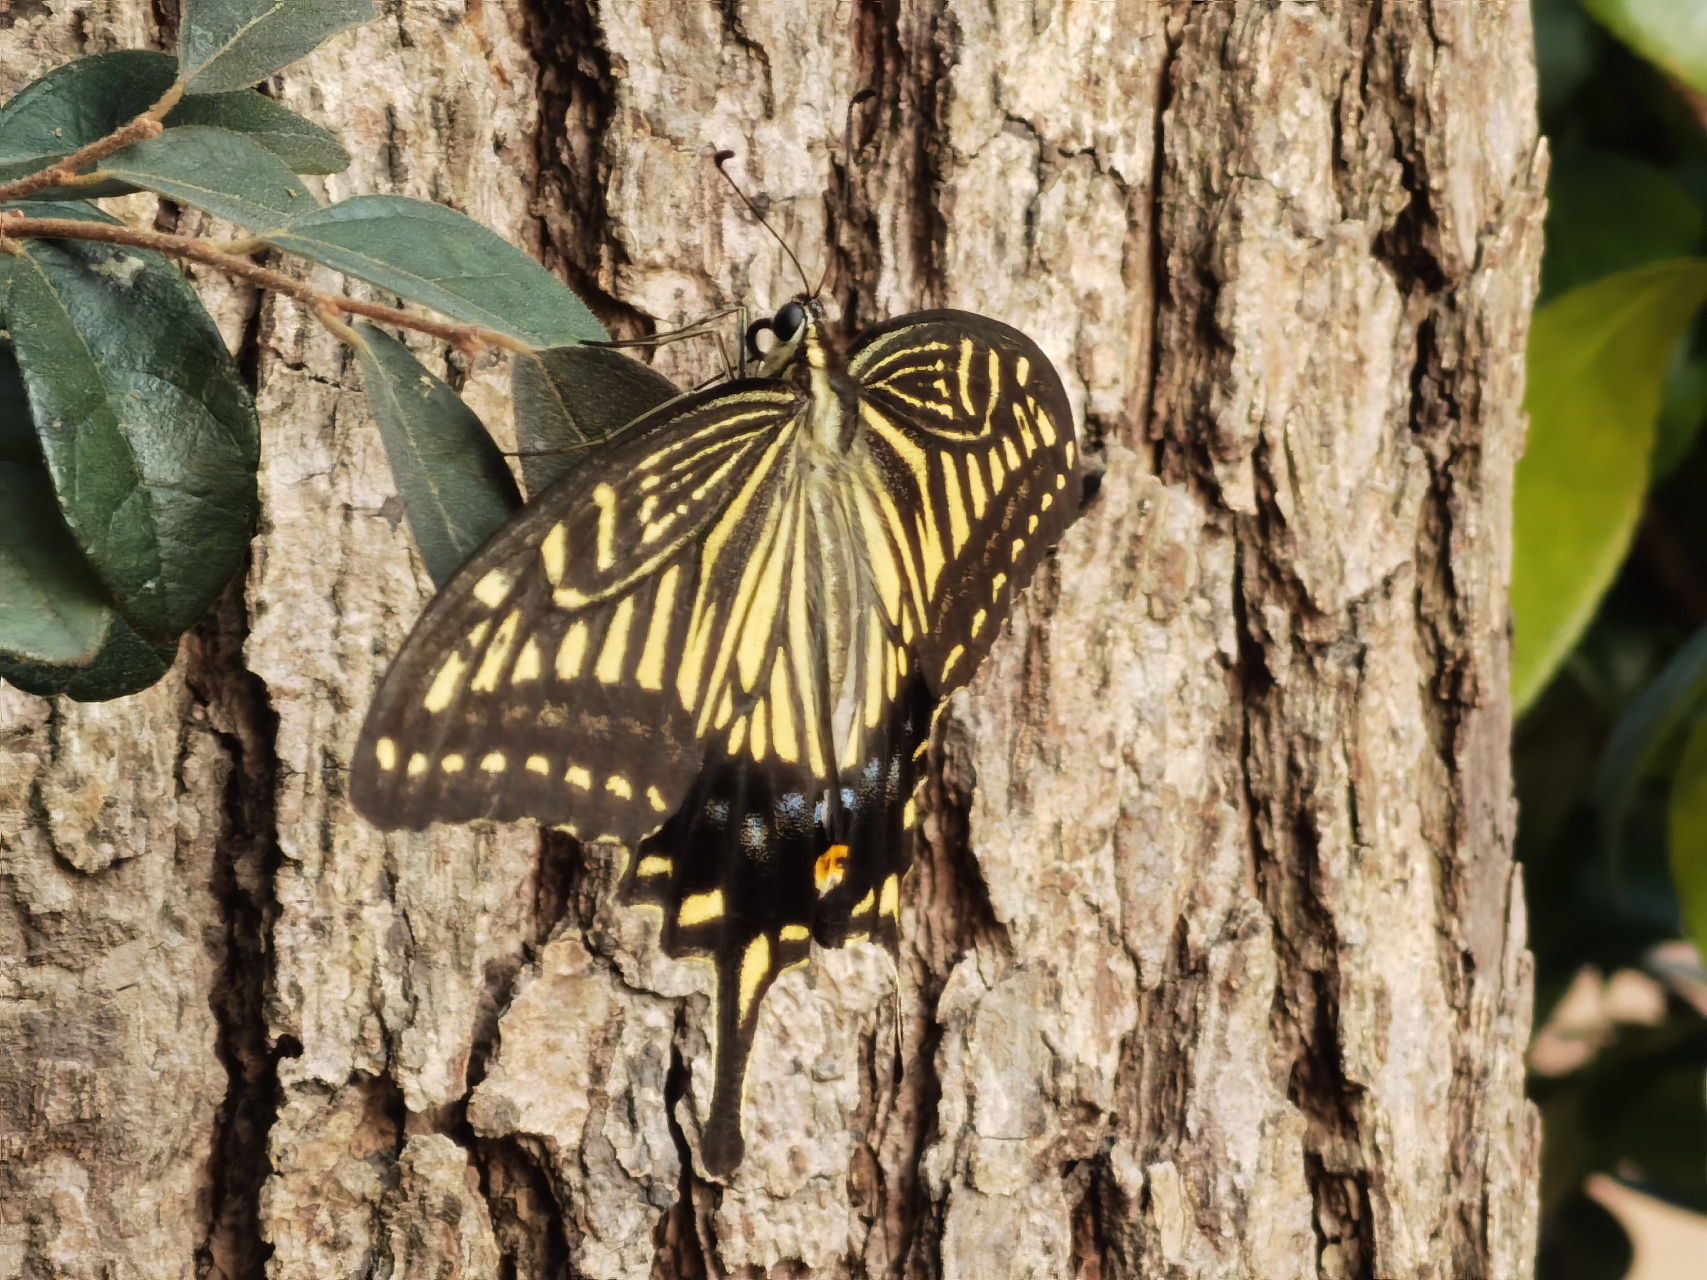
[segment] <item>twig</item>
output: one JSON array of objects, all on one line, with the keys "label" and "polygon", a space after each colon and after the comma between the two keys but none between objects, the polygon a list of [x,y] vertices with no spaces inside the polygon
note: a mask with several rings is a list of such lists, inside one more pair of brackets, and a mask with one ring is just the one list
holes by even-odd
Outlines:
[{"label": "twig", "polygon": [[[0,243],[7,239],[47,238],[85,240],[149,249],[169,256],[200,262],[301,302],[318,315],[324,312],[352,314],[437,337],[472,353],[482,344],[514,351],[532,350],[527,344],[504,333],[482,327],[436,321],[394,308],[321,292],[280,272],[262,267],[205,240],[76,219],[30,218],[17,211],[0,212]],[[248,249],[248,241],[239,241],[235,247]]]},{"label": "twig", "polygon": [[163,130],[162,120],[183,96],[183,86],[175,83],[152,107],[118,130],[74,152],[47,168],[0,187],[0,203],[20,200],[40,190],[74,183],[78,170],[134,143],[158,136]]}]

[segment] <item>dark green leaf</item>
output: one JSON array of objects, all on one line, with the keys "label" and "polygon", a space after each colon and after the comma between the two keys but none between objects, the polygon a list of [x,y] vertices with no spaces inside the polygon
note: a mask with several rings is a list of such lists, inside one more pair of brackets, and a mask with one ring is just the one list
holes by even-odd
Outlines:
[{"label": "dark green leaf", "polygon": [[537,348],[604,340],[606,334],[578,297],[534,260],[477,222],[443,206],[398,196],[358,196],[311,213],[266,237],[271,243],[367,281],[460,321],[507,333]]},{"label": "dark green leaf", "polygon": [[[1628,1274],[1635,1255],[1631,1242],[1619,1223],[1605,1208],[1579,1192],[1566,1196],[1541,1224],[1535,1275],[1551,1280],[1620,1280]],[[1557,1110],[1544,1116],[1548,1145],[1556,1144],[1566,1136],[1558,1123],[1566,1118]],[[1575,1125],[1581,1124],[1581,1116],[1570,1116]],[[1572,1188],[1582,1184],[1580,1176]]]},{"label": "dark green leaf", "polygon": [[[142,251],[83,242],[32,241],[13,265],[8,318],[44,453],[68,524],[127,617],[146,635],[163,640],[192,624],[245,559],[257,505],[258,426],[251,399],[217,331],[184,278],[160,257]],[[74,205],[54,210],[75,217]]]},{"label": "dark green leaf", "polygon": [[1685,926],[1701,954],[1707,954],[1707,716],[1695,721],[1673,779],[1668,810],[1668,848],[1671,868]]},{"label": "dark green leaf", "polygon": [[1699,92],[1707,92],[1707,7],[1687,0],[1583,0],[1586,10],[1638,53]]},{"label": "dark green leaf", "polygon": [[1613,728],[1602,755],[1595,787],[1595,798],[1610,851],[1616,857],[1625,819],[1639,780],[1653,767],[1655,760],[1673,746],[1681,729],[1695,719],[1707,701],[1707,628],[1700,630],[1682,647],[1644,690],[1626,708]]},{"label": "dark green leaf", "polygon": [[[0,108],[0,184],[37,171],[125,125],[153,105],[173,83],[177,73],[177,59],[165,54],[136,50],[85,57],[64,65],[30,84]],[[335,136],[254,90],[243,90],[184,99],[163,120],[168,130],[183,126],[207,126],[242,133],[274,153],[294,174],[335,173],[348,166],[349,158]],[[39,192],[36,200],[124,194],[136,188],[114,180],[91,187]]]},{"label": "dark green leaf", "polygon": [[329,174],[343,171],[350,163],[349,155],[333,134],[280,105],[274,100],[252,90],[245,89],[228,93],[185,97],[163,121],[169,131],[178,127],[205,126],[240,133],[269,150],[294,174]]},{"label": "dark green leaf", "polygon": [[[79,199],[74,198],[60,201],[32,200],[0,204],[0,211],[15,211],[24,213],[31,217],[52,218],[70,218],[103,223],[113,226],[123,225],[119,220],[106,213],[98,205]],[[15,258],[0,258],[0,271],[4,270],[6,264],[20,261]]]},{"label": "dark green leaf", "polygon": [[1707,1190],[1707,1092],[1702,1089],[1702,1069],[1707,1063],[1707,1023],[1698,1017],[1672,1016],[1656,1026],[1614,1024],[1612,1042],[1578,1071],[1564,1078],[1532,1081],[1532,1090],[1542,1109],[1548,1140],[1542,1152],[1542,1191],[1544,1211],[1568,1199],[1587,1172],[1632,1166],[1694,1200]]},{"label": "dark green leaf", "polygon": [[1703,421],[1707,419],[1707,358],[1688,334],[1676,346],[1664,382],[1651,467],[1652,478],[1657,482],[1673,473],[1693,446]]},{"label": "dark green leaf", "polygon": [[1683,188],[1658,167],[1619,155],[1561,146],[1553,160],[1548,181],[1541,303],[1602,277],[1654,262],[1688,256],[1699,249],[1703,229],[1702,208]]},{"label": "dark green leaf", "polygon": [[[0,182],[7,182],[48,167],[68,154],[113,132],[152,106],[171,87],[176,75],[175,61],[167,55],[144,51],[124,51],[79,59],[59,67],[24,88],[0,108]],[[103,195],[109,191],[84,189],[76,194]],[[112,184],[114,194],[126,189],[119,184]]]},{"label": "dark green leaf", "polygon": [[[27,396],[16,361],[11,340],[0,338],[0,461],[38,465],[42,462],[41,450],[30,414]],[[4,327],[4,277],[0,275],[0,327]]]},{"label": "dark green leaf", "polygon": [[333,34],[374,18],[373,0],[184,0],[179,31],[179,63],[189,94],[210,94],[247,87],[307,54]]},{"label": "dark green leaf", "polygon": [[108,595],[77,546],[58,509],[50,476],[43,466],[0,461],[0,653],[37,662],[81,666],[93,660],[105,641],[114,615]]},{"label": "dark green leaf", "polygon": [[442,587],[462,564],[521,504],[521,497],[504,458],[479,419],[446,384],[426,370],[401,343],[366,323],[357,325],[363,344],[358,348],[365,385],[378,422],[406,516],[423,561],[436,586]]},{"label": "dark green leaf", "polygon": [[44,696],[64,695],[81,702],[105,701],[142,691],[157,682],[172,665],[177,651],[177,639],[155,643],[145,640],[120,617],[114,616],[106,644],[87,667],[53,666],[0,656],[0,677],[29,693]]},{"label": "dark green leaf", "polygon": [[1702,1044],[1699,1019],[1691,1019],[1694,1040],[1650,1061],[1621,1064],[1625,1070],[1597,1072],[1588,1094],[1588,1128],[1601,1153],[1601,1168],[1616,1168],[1626,1163],[1694,1198],[1701,1196],[1707,1164],[1707,1110],[1704,1106]]},{"label": "dark green leaf", "polygon": [[1528,343],[1525,406],[1530,416],[1529,437],[1515,476],[1511,602],[1515,627],[1511,678],[1514,707],[1520,711],[1533,699],[1578,637],[1622,560],[1636,523],[1647,484],[1663,380],[1672,348],[1707,296],[1707,262],[1689,260],[1658,264],[1611,276],[1573,291],[1535,312]]},{"label": "dark green leaf", "polygon": [[1536,61],[1544,115],[1569,99],[1592,71],[1605,36],[1584,14],[1579,0],[1532,0],[1531,10]]},{"label": "dark green leaf", "polygon": [[586,456],[589,446],[680,393],[674,384],[648,366],[613,349],[588,345],[573,345],[513,356],[512,382],[521,466],[530,495],[541,491]]},{"label": "dark green leaf", "polygon": [[193,126],[170,130],[156,138],[133,145],[104,160],[97,171],[231,220],[259,234],[282,226],[319,205],[304,183],[287,169],[274,153],[241,135],[216,128]]}]

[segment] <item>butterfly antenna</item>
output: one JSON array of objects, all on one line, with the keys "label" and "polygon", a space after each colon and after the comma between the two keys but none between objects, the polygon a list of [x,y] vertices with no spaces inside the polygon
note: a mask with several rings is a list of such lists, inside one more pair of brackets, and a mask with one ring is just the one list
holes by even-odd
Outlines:
[{"label": "butterfly antenna", "polygon": [[[729,184],[737,196],[765,229],[779,244],[795,268],[804,288],[810,288],[807,278],[797,257],[791,248],[743,191],[724,167],[725,163],[736,155],[734,151],[725,149],[716,151],[713,158],[719,172]],[[807,297],[816,297],[816,291],[812,291]]]},{"label": "butterfly antenna", "polygon": [[840,229],[851,220],[851,180],[854,152],[853,138],[856,110],[865,103],[877,97],[877,91],[869,86],[857,92],[850,100],[845,120],[843,162],[836,224],[833,230],[829,247],[829,258],[813,295],[817,295],[822,289],[831,272],[831,263],[836,260]]}]

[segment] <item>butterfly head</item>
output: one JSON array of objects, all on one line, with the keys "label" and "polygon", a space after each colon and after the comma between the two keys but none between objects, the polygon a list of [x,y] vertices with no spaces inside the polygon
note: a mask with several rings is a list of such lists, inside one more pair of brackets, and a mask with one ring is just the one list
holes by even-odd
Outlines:
[{"label": "butterfly head", "polygon": [[[760,377],[776,377],[798,360],[804,359],[809,367],[821,369],[826,367],[830,359],[826,346],[826,328],[821,303],[815,298],[796,298],[784,304],[772,317],[754,322],[747,330],[746,339],[749,358],[758,364]],[[766,350],[759,347],[759,335],[766,332],[772,333],[774,341]]]}]

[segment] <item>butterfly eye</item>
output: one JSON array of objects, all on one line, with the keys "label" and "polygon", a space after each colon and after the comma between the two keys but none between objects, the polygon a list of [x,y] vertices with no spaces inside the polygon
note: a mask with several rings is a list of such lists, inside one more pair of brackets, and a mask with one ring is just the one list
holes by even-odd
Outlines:
[{"label": "butterfly eye", "polygon": [[761,360],[766,353],[759,345],[759,335],[763,332],[771,332],[775,337],[776,331],[772,319],[761,319],[750,325],[746,332],[746,344],[750,359]]},{"label": "butterfly eye", "polygon": [[806,316],[805,308],[798,301],[791,301],[783,306],[776,314],[772,323],[773,331],[781,342],[791,341],[799,332],[804,323]]}]

